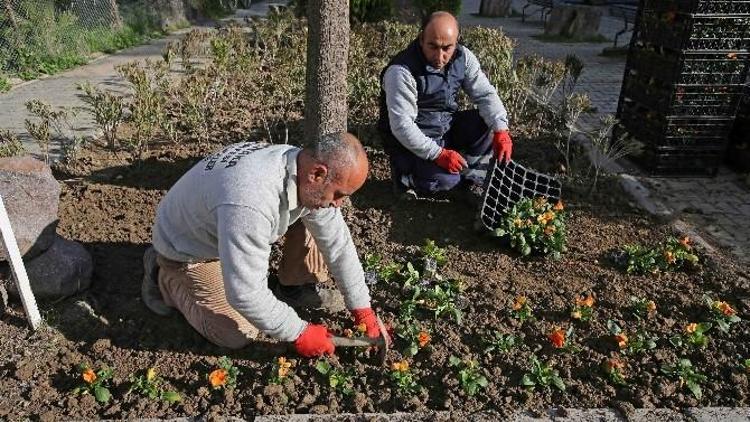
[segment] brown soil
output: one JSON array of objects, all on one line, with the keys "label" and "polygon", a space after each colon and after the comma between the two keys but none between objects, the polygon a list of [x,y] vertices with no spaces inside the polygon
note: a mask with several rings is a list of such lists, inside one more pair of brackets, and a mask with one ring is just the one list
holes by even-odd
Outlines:
[{"label": "brown soil", "polygon": [[[476,411],[482,409],[540,409],[553,404],[565,407],[739,406],[749,404],[748,375],[739,368],[740,360],[750,357],[750,334],[744,320],[728,335],[712,330],[710,346],[702,350],[677,350],[666,340],[689,322],[708,318],[700,296],[707,292],[730,301],[743,319],[750,318],[750,288],[746,269],[737,268],[728,257],[705,257],[696,270],[652,276],[628,276],[611,265],[606,254],[625,243],[656,243],[671,233],[668,225],[636,211],[613,181],[604,180],[596,196],[583,195],[584,187],[566,186],[564,196],[568,211],[569,251],[557,262],[540,257],[524,258],[499,246],[497,240],[473,231],[470,210],[462,204],[436,201],[393,203],[384,153],[371,148],[372,177],[344,211],[359,251],[378,252],[388,260],[412,259],[427,237],[447,248],[450,260],[445,273],[465,279],[467,304],[463,325],[423,315],[434,336],[430,347],[416,355],[411,364],[424,391],[409,398],[395,392],[385,370],[345,349],[338,352],[340,362],[355,369],[354,396],[333,394],[313,367],[315,360],[296,359],[295,375],[281,387],[268,386],[272,362],[285,348],[268,340],[238,352],[224,351],[204,341],[178,314],[163,319],[150,313],[140,301],[141,257],[150,239],[150,229],[158,201],[175,180],[211,148],[164,145],[133,165],[103,150],[86,151],[77,166],[57,172],[62,185],[59,233],[84,244],[95,259],[92,288],[79,296],[40,306],[49,327],[34,333],[27,330],[21,306],[16,303],[0,320],[0,419],[28,419],[171,417],[195,415],[251,417],[256,414],[430,410]],[[636,324],[627,307],[630,295],[655,299],[659,312],[646,326],[660,337],[657,349],[628,359],[629,385],[616,387],[603,378],[598,365],[617,348],[607,333],[606,322],[610,318],[629,328]],[[552,350],[545,336],[553,324],[569,325],[568,310],[576,295],[590,292],[597,297],[594,322],[576,325],[582,351],[572,355]],[[71,391],[79,382],[74,367],[81,362],[114,368],[113,400],[102,406],[88,396],[74,396]],[[126,393],[130,374],[156,365],[169,388],[180,391],[183,402],[171,405]],[[564,393],[554,390],[525,391],[518,386],[531,354],[553,360],[569,388]],[[474,397],[464,396],[447,361],[450,355],[477,357],[491,385]],[[660,366],[686,356],[709,380],[703,384],[704,398],[698,402],[674,380],[661,375]],[[229,355],[241,371],[236,390],[225,395],[208,390],[206,376],[221,355]],[[525,335],[523,346],[507,354],[483,355],[482,335],[496,328]],[[386,321],[395,319],[402,289],[393,283],[373,286],[374,303]],[[516,160],[548,172],[557,165],[540,161],[552,153],[541,146],[519,143]],[[529,296],[538,319],[520,325],[506,313],[517,294]],[[339,330],[352,325],[348,313],[304,315]],[[399,360],[399,351],[393,350],[389,361]]]}]

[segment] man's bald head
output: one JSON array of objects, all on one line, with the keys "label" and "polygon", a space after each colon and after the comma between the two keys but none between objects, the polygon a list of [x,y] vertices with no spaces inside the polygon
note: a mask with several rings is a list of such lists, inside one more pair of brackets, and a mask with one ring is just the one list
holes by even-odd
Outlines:
[{"label": "man's bald head", "polygon": [[304,207],[317,208],[332,206],[340,206],[343,199],[351,195],[363,185],[366,179],[369,167],[365,150],[357,138],[350,133],[335,133],[321,136],[313,147],[305,148],[298,156],[298,190],[300,201]]},{"label": "man's bald head", "polygon": [[459,35],[459,27],[458,22],[452,14],[442,11],[432,13],[423,22],[419,37],[420,46],[423,54],[431,66],[437,69],[442,69],[452,58],[455,52],[457,46]]}]

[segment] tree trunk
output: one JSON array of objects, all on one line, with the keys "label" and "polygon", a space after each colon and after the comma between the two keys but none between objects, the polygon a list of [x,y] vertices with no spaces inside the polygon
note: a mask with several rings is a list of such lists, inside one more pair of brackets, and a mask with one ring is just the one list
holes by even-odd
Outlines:
[{"label": "tree trunk", "polygon": [[595,8],[588,6],[566,5],[560,5],[553,8],[545,25],[545,34],[549,35],[580,39],[592,38],[599,34],[599,29],[602,13],[600,9]]},{"label": "tree trunk", "polygon": [[480,5],[480,9],[479,13],[481,16],[492,17],[507,17],[511,15],[511,0],[482,0]]},{"label": "tree trunk", "polygon": [[349,8],[347,0],[309,0],[307,12],[309,27],[307,49],[304,143],[313,142],[324,134],[347,131],[347,63],[349,43]]}]

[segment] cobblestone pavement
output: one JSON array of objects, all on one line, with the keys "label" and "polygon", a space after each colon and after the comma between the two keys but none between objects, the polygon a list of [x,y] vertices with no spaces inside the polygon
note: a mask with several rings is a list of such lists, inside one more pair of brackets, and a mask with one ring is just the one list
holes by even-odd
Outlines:
[{"label": "cobblestone pavement", "polygon": [[[646,177],[626,163],[628,170],[649,192],[650,200],[658,203],[668,210],[672,218],[678,218],[689,223],[716,246],[736,254],[744,264],[750,265],[750,176],[734,173],[726,168],[721,168],[717,176],[710,178],[687,177],[679,178],[664,178]],[[522,22],[520,17],[500,18],[487,18],[475,16],[479,9],[480,0],[464,0],[459,19],[463,25],[481,25],[501,28],[508,36],[517,40],[516,57],[532,54],[550,58],[563,58],[568,54],[575,54],[586,64],[578,85],[579,89],[588,93],[598,113],[587,118],[582,124],[589,126],[603,114],[616,112],[625,64],[625,56],[605,57],[601,55],[603,48],[612,46],[612,42],[604,43],[556,43],[539,41],[531,36],[543,33],[543,25],[537,12]],[[603,16],[599,32],[610,40],[623,26],[623,22],[608,16]],[[525,0],[513,0],[513,8],[518,11],[526,4]],[[619,45],[628,44],[630,32],[618,40]]]}]

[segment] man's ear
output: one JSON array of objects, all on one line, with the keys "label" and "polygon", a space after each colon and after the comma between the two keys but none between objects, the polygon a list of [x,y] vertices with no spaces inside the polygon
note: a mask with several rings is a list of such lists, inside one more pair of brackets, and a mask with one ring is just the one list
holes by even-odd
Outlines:
[{"label": "man's ear", "polygon": [[312,171],[308,174],[308,178],[310,182],[317,183],[323,183],[327,179],[328,173],[328,168],[323,164],[318,163],[313,166]]}]

